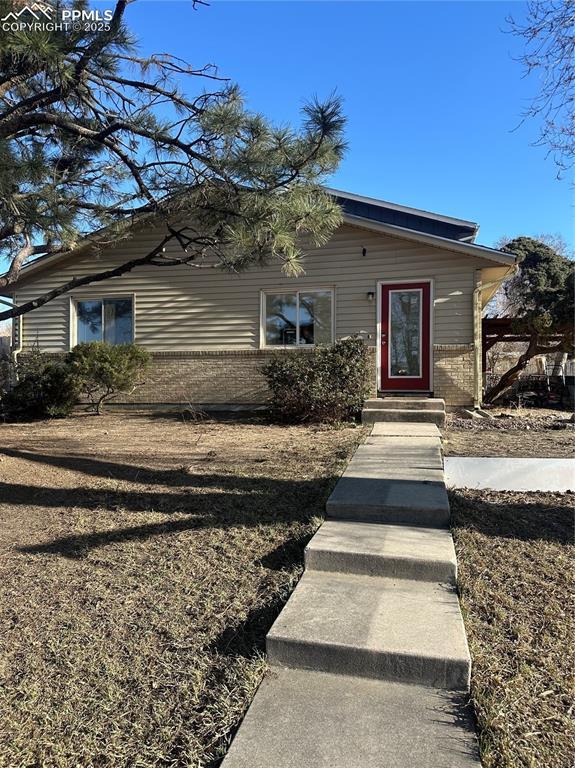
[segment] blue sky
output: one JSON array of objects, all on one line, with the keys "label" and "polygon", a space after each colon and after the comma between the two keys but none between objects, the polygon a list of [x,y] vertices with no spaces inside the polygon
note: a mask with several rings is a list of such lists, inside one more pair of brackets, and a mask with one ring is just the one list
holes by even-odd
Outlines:
[{"label": "blue sky", "polygon": [[572,247],[574,240],[570,179],[556,180],[556,168],[544,149],[532,146],[539,126],[530,121],[520,125],[522,113],[537,88],[536,78],[523,79],[521,66],[513,59],[521,53],[522,41],[505,32],[507,15],[523,18],[526,4],[519,2],[264,2],[218,2],[194,11],[189,0],[145,0],[129,6],[127,20],[146,52],[170,52],[199,66],[209,62],[240,85],[250,107],[279,122],[297,122],[303,99],[314,96],[325,97],[334,89],[344,98],[349,150],[337,174],[329,180],[333,187],[480,222],[479,242],[491,245],[503,235],[561,234]]}]

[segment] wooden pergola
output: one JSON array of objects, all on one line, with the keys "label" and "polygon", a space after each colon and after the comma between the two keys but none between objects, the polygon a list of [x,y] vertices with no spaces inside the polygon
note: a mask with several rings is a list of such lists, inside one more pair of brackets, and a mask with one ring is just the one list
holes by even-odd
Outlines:
[{"label": "wooden pergola", "polygon": [[[500,318],[482,318],[482,372],[486,371],[487,352],[498,342],[529,342],[531,335],[526,331],[523,332],[515,326],[516,318],[510,317],[504,317]],[[545,337],[546,342],[557,342],[561,341],[561,336],[556,334],[552,334]]]}]

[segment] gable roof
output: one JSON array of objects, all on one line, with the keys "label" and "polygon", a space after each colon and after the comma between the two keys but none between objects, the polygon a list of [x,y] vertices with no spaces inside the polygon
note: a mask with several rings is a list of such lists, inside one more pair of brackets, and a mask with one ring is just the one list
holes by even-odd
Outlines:
[{"label": "gable roof", "polygon": [[325,188],[326,192],[335,197],[345,213],[349,215],[407,229],[465,242],[473,242],[480,228],[477,223],[405,206],[378,199],[362,196],[331,188]]},{"label": "gable roof", "polygon": [[[500,264],[511,265],[515,263],[515,257],[511,254],[473,243],[480,226],[476,223],[451,217],[330,188],[324,188],[326,192],[336,198],[343,210],[344,222],[380,233],[418,242],[464,254],[482,258]],[[27,277],[39,269],[52,266],[66,260],[73,255],[84,252],[91,246],[106,238],[114,227],[118,227],[118,233],[136,225],[141,228],[150,215],[146,214],[135,220],[123,221],[87,235],[74,249],[66,252],[44,255],[27,264],[22,268],[18,279]],[[0,295],[10,295],[16,290],[17,282],[0,290]]]}]

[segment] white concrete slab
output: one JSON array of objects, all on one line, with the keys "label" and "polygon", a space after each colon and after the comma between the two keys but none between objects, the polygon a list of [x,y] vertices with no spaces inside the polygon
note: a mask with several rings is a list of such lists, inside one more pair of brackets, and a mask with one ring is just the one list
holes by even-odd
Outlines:
[{"label": "white concrete slab", "polygon": [[371,437],[376,437],[383,436],[387,437],[391,436],[408,437],[440,437],[440,432],[437,426],[434,424],[407,422],[397,423],[391,423],[379,422],[374,424],[371,433]]},{"label": "white concrete slab", "polygon": [[575,459],[563,458],[516,458],[494,457],[444,457],[446,483],[448,487],[459,488],[519,491],[543,491],[562,492],[575,489]]}]

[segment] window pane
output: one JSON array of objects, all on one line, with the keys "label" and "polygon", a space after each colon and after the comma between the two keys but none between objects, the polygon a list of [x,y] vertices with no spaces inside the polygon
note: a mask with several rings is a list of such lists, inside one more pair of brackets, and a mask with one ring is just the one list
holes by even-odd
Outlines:
[{"label": "window pane", "polygon": [[300,310],[299,314],[300,332],[300,344],[328,344],[332,342],[332,295],[330,291],[313,291],[315,292],[300,293]]},{"label": "window pane", "polygon": [[421,292],[417,290],[390,291],[390,370],[392,376],[400,376],[417,377],[421,376],[420,363],[420,328],[421,306]]},{"label": "window pane", "polygon": [[132,298],[122,298],[120,299],[108,299],[104,300],[104,340],[112,344],[121,344],[132,343],[133,339],[133,325],[132,302]]},{"label": "window pane", "polygon": [[94,301],[80,301],[76,303],[77,325],[77,343],[98,341],[102,341],[102,303],[99,299]]},{"label": "window pane", "polygon": [[265,298],[266,345],[296,345],[296,293],[292,294],[267,294]]}]

